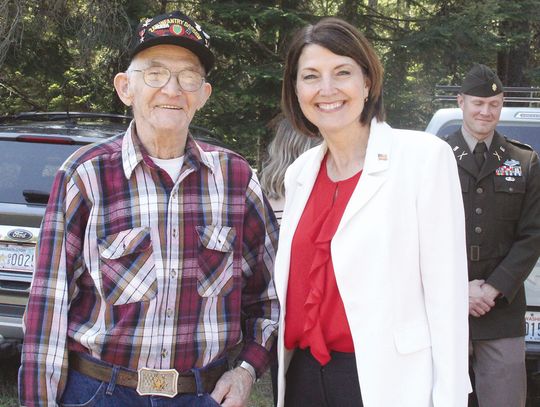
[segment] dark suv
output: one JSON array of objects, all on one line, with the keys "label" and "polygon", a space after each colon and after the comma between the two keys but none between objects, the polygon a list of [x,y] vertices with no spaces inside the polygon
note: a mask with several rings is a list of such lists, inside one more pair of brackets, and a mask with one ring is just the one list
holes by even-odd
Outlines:
[{"label": "dark suv", "polygon": [[[18,350],[22,341],[22,318],[26,305],[31,282],[34,263],[34,251],[53,180],[58,168],[75,151],[83,145],[100,141],[125,131],[131,118],[127,116],[95,113],[59,113],[25,113],[14,116],[0,118],[0,357],[9,356]],[[192,125],[191,131],[195,138],[200,142],[226,147],[206,130]]]}]

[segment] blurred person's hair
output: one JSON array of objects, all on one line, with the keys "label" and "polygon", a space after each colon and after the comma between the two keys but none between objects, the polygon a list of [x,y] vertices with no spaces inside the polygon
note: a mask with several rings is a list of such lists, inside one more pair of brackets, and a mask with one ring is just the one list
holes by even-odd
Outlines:
[{"label": "blurred person's hair", "polygon": [[349,57],[355,61],[361,68],[370,86],[368,99],[360,116],[360,122],[367,126],[374,117],[380,122],[384,120],[384,111],[382,90],[383,84],[383,67],[380,60],[371,44],[359,30],[345,21],[337,18],[324,18],[315,24],[306,26],[297,32],[291,42],[286,58],[282,86],[282,98],[281,103],[283,112],[297,131],[309,136],[319,135],[319,129],[305,117],[300,107],[296,93],[296,84],[299,59],[305,47],[312,44],[319,45],[337,55]]},{"label": "blurred person's hair", "polygon": [[263,163],[260,182],[263,190],[268,198],[276,200],[283,198],[285,194],[284,185],[284,178],[286,170],[295,160],[300,155],[304,152],[320,143],[321,139],[318,137],[308,137],[295,131],[288,120],[281,115],[270,124],[275,133],[274,137],[268,146],[267,156]]}]

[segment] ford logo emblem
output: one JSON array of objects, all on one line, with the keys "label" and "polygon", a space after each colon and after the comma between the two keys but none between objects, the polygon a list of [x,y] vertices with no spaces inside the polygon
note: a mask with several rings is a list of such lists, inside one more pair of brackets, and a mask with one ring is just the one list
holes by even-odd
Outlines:
[{"label": "ford logo emblem", "polygon": [[32,239],[33,235],[31,232],[23,229],[13,229],[8,232],[7,235],[11,238],[15,240],[24,240],[24,241]]}]

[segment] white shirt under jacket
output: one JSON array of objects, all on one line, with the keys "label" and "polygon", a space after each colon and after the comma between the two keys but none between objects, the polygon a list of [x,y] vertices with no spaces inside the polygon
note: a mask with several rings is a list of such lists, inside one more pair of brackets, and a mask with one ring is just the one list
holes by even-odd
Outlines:
[{"label": "white shirt under jacket", "polygon": [[[373,120],[371,128],[363,173],[350,199],[331,244],[331,254],[338,287],[343,300],[354,343],[358,374],[364,407],[465,407],[471,386],[468,375],[468,286],[463,203],[455,158],[448,144],[434,136],[423,132],[393,129],[386,123]],[[275,268],[275,281],[281,307],[278,347],[279,359],[279,406],[284,406],[285,375],[292,353],[284,348],[284,320],[292,238],[311,191],[327,148],[324,143],[301,155],[289,168],[285,176],[286,198]]]}]

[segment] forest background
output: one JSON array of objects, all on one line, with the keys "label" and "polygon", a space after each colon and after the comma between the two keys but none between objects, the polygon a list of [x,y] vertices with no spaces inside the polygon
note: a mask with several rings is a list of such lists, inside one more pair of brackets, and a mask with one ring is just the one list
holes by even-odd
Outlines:
[{"label": "forest background", "polygon": [[540,86],[540,0],[307,0],[255,1],[195,0],[178,1],[152,0],[0,0],[0,115],[29,111],[85,111],[130,114],[115,95],[112,85],[114,74],[127,68],[129,44],[135,27],[141,19],[163,12],[180,9],[200,23],[211,36],[211,45],[217,57],[217,65],[208,77],[215,91],[206,107],[196,115],[194,124],[207,128],[232,148],[246,156],[254,166],[259,166],[267,144],[273,135],[268,123],[280,112],[281,80],[284,56],[292,33],[308,23],[315,22],[323,16],[339,16],[357,26],[375,46],[385,68],[384,95],[388,122],[395,127],[423,129],[432,114],[440,106],[433,102],[436,85],[458,84],[475,61],[494,67],[506,86]]}]

